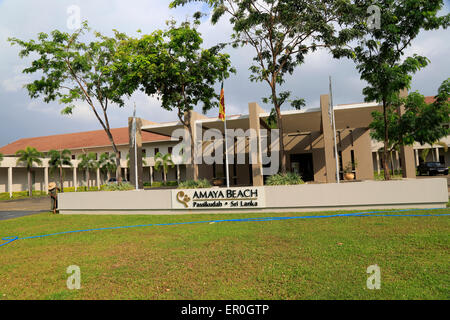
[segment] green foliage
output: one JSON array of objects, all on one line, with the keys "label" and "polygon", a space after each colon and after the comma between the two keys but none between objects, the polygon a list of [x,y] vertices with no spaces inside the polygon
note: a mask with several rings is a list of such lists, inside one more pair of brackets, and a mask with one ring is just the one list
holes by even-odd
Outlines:
[{"label": "green foliage", "polygon": [[111,154],[105,152],[101,154],[98,161],[98,165],[102,173],[113,173],[116,171],[117,167],[115,159],[116,159],[116,155],[115,153],[111,153]]},{"label": "green foliage", "polygon": [[178,182],[176,181],[166,181],[168,182],[161,181],[163,182],[158,181],[154,181],[153,184],[149,182],[144,183],[144,187],[150,187],[154,188],[163,187],[174,187],[178,186]]},{"label": "green foliage", "polygon": [[304,182],[299,175],[295,173],[288,172],[284,174],[279,174],[273,175],[268,177],[266,181],[266,185],[272,186],[279,185],[293,185],[304,184]]},{"label": "green foliage", "polygon": [[212,187],[210,182],[206,179],[202,179],[198,180],[189,180],[181,182],[180,183],[178,187],[180,189],[189,189],[204,188],[208,188]]},{"label": "green foliage", "polygon": [[78,155],[78,158],[80,161],[77,168],[89,170],[93,170],[98,168],[98,163],[96,159],[96,154],[92,152],[88,152],[90,153]]},{"label": "green foliage", "polygon": [[[124,106],[124,96],[131,95],[137,88],[137,84],[128,77],[128,46],[124,45],[127,39],[126,35],[115,31],[114,37],[108,37],[96,32],[92,34],[87,22],[83,22],[82,27],[71,34],[55,30],[49,34],[40,32],[36,40],[23,41],[17,38],[9,38],[8,41],[13,45],[19,45],[21,49],[19,56],[23,58],[32,57],[31,65],[22,71],[27,74],[37,74],[40,78],[26,85],[29,95],[33,100],[42,97],[45,102],[57,101],[64,106],[61,113],[70,115],[74,112],[75,106],[78,102],[84,102],[88,104],[95,117],[105,131],[112,145],[114,152],[119,153],[110,130],[108,115],[108,109],[111,104],[115,104],[120,107]],[[92,41],[88,42],[83,41],[83,37],[91,36]],[[116,158],[117,166],[120,160]]]},{"label": "green foliage", "polygon": [[101,187],[101,190],[104,191],[121,191],[134,190],[135,188],[135,187],[128,183],[119,183],[115,184],[108,184]]},{"label": "green foliage", "polygon": [[[126,157],[127,163],[127,167],[130,168],[130,154],[128,153]],[[142,163],[144,167],[145,165],[146,167],[147,163],[145,159],[145,156],[146,155],[142,154]]]},{"label": "green foliage", "polygon": [[2,161],[3,161],[4,157],[2,153],[0,153],[0,165]]},{"label": "green foliage", "polygon": [[[283,129],[281,119],[281,107],[286,101],[290,101],[292,106],[297,109],[304,107],[305,101],[301,99],[290,100],[291,92],[287,91],[279,91],[278,86],[282,86],[286,80],[287,76],[292,75],[298,66],[304,63],[307,54],[315,51],[321,47],[328,47],[339,44],[344,37],[337,37],[334,23],[340,22],[341,12],[348,7],[347,1],[335,0],[271,0],[251,1],[231,0],[227,1],[219,0],[202,0],[213,8],[212,21],[214,25],[223,15],[228,15],[233,26],[232,45],[236,47],[250,45],[254,50],[253,64],[249,68],[251,72],[250,81],[267,83],[270,88],[270,96],[262,98],[264,103],[269,103],[273,105],[272,114],[277,116],[269,118],[269,126],[274,127],[276,122],[280,131],[280,136],[283,136]],[[286,172],[286,164],[282,139],[280,139],[281,172]],[[170,6],[174,8],[196,0],[173,0]]]},{"label": "green foliage", "polygon": [[42,165],[42,160],[40,159],[44,157],[44,154],[38,151],[36,148],[32,147],[27,147],[23,150],[18,150],[16,153],[17,158],[18,156],[17,163],[17,164],[21,164],[25,165],[28,169],[30,169],[35,165],[33,164]]},{"label": "green foliage", "polygon": [[[362,90],[366,101],[372,101],[383,102],[383,117],[384,127],[383,138],[384,144],[383,161],[386,177],[389,181],[389,172],[387,168],[387,156],[388,150],[396,141],[390,140],[389,123],[396,122],[395,116],[390,107],[399,100],[400,91],[410,88],[413,74],[428,65],[429,61],[426,57],[415,54],[405,58],[405,51],[410,47],[412,42],[422,30],[430,30],[449,27],[450,15],[442,16],[437,16],[438,12],[442,9],[444,4],[442,0],[361,0],[351,5],[353,16],[345,22],[352,26],[354,31],[349,39],[356,37],[358,41],[353,49],[339,49],[334,51],[335,58],[345,56],[354,60],[362,80],[366,81],[369,85]],[[373,5],[377,6],[381,12],[379,26],[372,27],[367,24],[367,9]],[[378,117],[374,126],[380,127],[380,118]],[[394,135],[402,131],[392,127]]]},{"label": "green foliage", "polygon": [[[386,115],[389,135],[388,146],[389,151],[395,150],[399,145],[411,145],[418,141],[421,145],[428,144],[433,145],[438,140],[450,134],[450,130],[444,125],[450,122],[450,104],[448,100],[450,97],[450,78],[443,82],[438,91],[435,102],[427,104],[424,96],[416,92],[412,92],[405,98],[396,97],[386,109]],[[373,121],[370,125],[372,138],[384,142],[385,124],[383,113],[376,111],[372,113]],[[400,116],[397,109],[404,106],[404,114]]]},{"label": "green foliage", "polygon": [[[9,192],[0,193],[0,201],[3,201],[21,199],[27,198],[30,196],[29,195],[28,191],[21,191],[17,192],[13,192],[12,198],[10,198],[10,196]],[[33,190],[32,193],[32,197],[42,197],[49,196],[43,191],[39,191]]]},{"label": "green foliage", "polygon": [[155,155],[155,167],[154,167],[156,171],[161,171],[159,170],[163,169],[164,176],[164,180],[166,181],[166,177],[169,169],[169,167],[174,168],[175,164],[172,160],[171,154],[167,154],[163,155],[159,152]]}]

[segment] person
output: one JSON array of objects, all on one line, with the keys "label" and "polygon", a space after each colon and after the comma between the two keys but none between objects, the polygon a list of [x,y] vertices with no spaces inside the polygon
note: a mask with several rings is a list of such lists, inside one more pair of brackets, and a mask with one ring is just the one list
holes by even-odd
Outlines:
[{"label": "person", "polygon": [[56,184],[57,183],[52,182],[48,184],[48,189],[51,199],[51,209],[53,212],[53,214],[56,214],[57,206],[57,194],[59,190],[59,189]]}]

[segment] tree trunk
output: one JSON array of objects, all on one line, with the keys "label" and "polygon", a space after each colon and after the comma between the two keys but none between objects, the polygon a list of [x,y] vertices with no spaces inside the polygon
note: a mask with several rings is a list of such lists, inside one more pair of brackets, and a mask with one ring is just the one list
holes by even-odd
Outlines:
[{"label": "tree trunk", "polygon": [[89,191],[90,187],[90,171],[91,170],[87,169],[87,191]]},{"label": "tree trunk", "polygon": [[193,180],[197,181],[198,179],[198,165],[194,162],[196,161],[195,156],[195,143],[193,135],[190,133],[192,133],[191,126],[191,122],[189,118],[188,123],[187,127],[185,124],[185,129],[188,130],[190,138],[191,150],[191,165],[193,169]]},{"label": "tree trunk", "polygon": [[27,176],[28,180],[28,191],[29,197],[32,197],[32,185],[31,172],[31,168],[28,168],[27,172],[28,178]]},{"label": "tree trunk", "polygon": [[60,175],[60,192],[64,193],[62,192],[64,192],[63,185],[63,171],[62,166],[59,167]]},{"label": "tree trunk", "polygon": [[285,174],[287,170],[286,165],[286,158],[283,139],[283,135],[284,129],[283,131],[282,117],[280,107],[276,107],[277,115],[277,119],[279,132],[280,156],[281,174]]},{"label": "tree trunk", "polygon": [[387,111],[387,107],[385,99],[383,99],[383,106],[384,126],[384,143],[383,156],[383,160],[384,176],[385,180],[389,180],[391,179],[389,171],[388,162],[387,160],[388,156],[388,145],[389,141],[388,130]]}]

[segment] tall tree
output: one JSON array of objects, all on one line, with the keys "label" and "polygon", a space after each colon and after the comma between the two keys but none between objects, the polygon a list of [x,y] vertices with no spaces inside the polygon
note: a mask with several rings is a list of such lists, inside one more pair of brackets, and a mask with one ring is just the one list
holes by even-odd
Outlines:
[{"label": "tall tree", "polygon": [[[202,49],[203,40],[196,28],[199,23],[200,14],[196,14],[193,24],[187,21],[178,25],[173,20],[168,22],[168,30],[156,32],[150,35],[145,35],[133,42],[134,56],[132,60],[130,76],[138,75],[143,91],[150,95],[156,94],[161,100],[162,107],[167,110],[175,110],[179,119],[187,130],[191,133],[191,125],[190,112],[196,106],[202,103],[202,111],[205,113],[212,108],[218,106],[219,94],[214,87],[215,83],[229,77],[230,72],[234,72],[228,54],[221,53],[223,45],[214,46],[208,49]],[[197,167],[194,161],[194,141],[191,134],[191,156],[195,180],[198,176]]]},{"label": "tall tree", "polygon": [[[243,0],[174,0],[170,7],[174,7],[194,1],[205,1],[213,8],[212,23],[215,24],[223,15],[228,14],[234,31],[232,38],[233,47],[249,45],[255,50],[254,63],[250,68],[251,73],[250,80],[267,83],[270,88],[270,95],[262,99],[264,103],[271,103],[273,108],[271,113],[277,124],[281,137],[283,137],[284,131],[282,119],[281,108],[288,100],[294,109],[300,109],[305,103],[304,99],[290,99],[291,91],[279,91],[288,75],[292,75],[295,69],[304,62],[305,56],[321,47],[329,47],[332,42],[338,43],[333,22],[338,22],[340,17],[339,12],[348,5],[346,0],[263,0],[259,1]],[[280,156],[281,172],[286,172],[286,158],[283,139],[280,139]]]},{"label": "tall tree", "polygon": [[63,190],[63,185],[64,181],[63,176],[63,166],[68,166],[72,167],[71,156],[71,151],[67,149],[65,149],[61,151],[55,150],[50,150],[47,155],[48,156],[50,157],[49,164],[51,171],[54,172],[55,170],[59,170],[60,186],[60,188],[61,192],[65,192]]},{"label": "tall tree", "polygon": [[49,34],[43,33],[38,34],[37,40],[24,41],[16,38],[8,38],[9,42],[13,45],[18,44],[21,48],[20,57],[27,57],[31,55],[34,59],[29,67],[24,69],[23,73],[43,75],[40,79],[26,85],[30,97],[34,99],[42,96],[46,103],[57,100],[65,106],[61,114],[71,115],[74,110],[77,100],[86,103],[106,133],[116,155],[116,163],[117,167],[116,176],[120,181],[120,159],[118,150],[111,131],[108,113],[110,105],[113,104],[124,107],[124,97],[133,93],[136,88],[127,76],[126,70],[127,58],[126,45],[127,35],[115,31],[114,37],[107,37],[97,32],[93,33],[94,41],[84,42],[82,38],[91,31],[85,21],[80,29],[71,34],[55,30]]},{"label": "tall tree", "polygon": [[81,162],[77,165],[80,169],[84,169],[86,171],[87,183],[87,189],[88,191],[91,186],[90,185],[90,171],[98,168],[98,164],[95,153],[89,152],[91,153],[86,154],[82,154],[78,156],[79,161]]},{"label": "tall tree", "polygon": [[[422,30],[430,30],[449,27],[450,15],[438,16],[438,12],[442,9],[444,4],[442,0],[362,0],[354,2],[354,12],[358,12],[352,22],[355,28],[362,31],[364,35],[357,41],[354,50],[341,50],[334,53],[336,57],[346,56],[353,59],[361,76],[369,85],[362,90],[366,101],[376,101],[383,104],[383,135],[384,147],[382,159],[386,181],[390,179],[387,160],[389,149],[389,117],[393,115],[389,109],[399,98],[399,94],[401,90],[410,88],[413,74],[428,65],[429,61],[426,57],[417,55],[405,57],[405,52]],[[367,24],[367,9],[371,6],[375,6],[380,9],[379,24]]]},{"label": "tall tree", "polygon": [[0,165],[2,161],[3,161],[4,157],[2,153],[0,153]]},{"label": "tall tree", "polygon": [[[443,82],[439,89],[434,102],[430,104],[426,103],[425,97],[417,92],[413,92],[404,98],[394,98],[391,105],[387,106],[386,113],[387,125],[389,134],[388,147],[388,152],[395,150],[398,146],[407,145],[411,145],[417,142],[423,145],[427,144],[432,145],[444,137],[450,134],[449,128],[444,126],[450,122],[450,104],[448,100],[450,96],[450,78]],[[370,124],[372,138],[380,141],[384,141],[385,127],[384,114],[377,111],[372,114],[374,121]],[[397,111],[400,106],[404,107],[404,112],[401,116]]]},{"label": "tall tree", "polygon": [[28,184],[28,193],[31,198],[32,196],[32,177],[31,179],[32,169],[35,163],[37,165],[42,165],[42,160],[40,159],[44,157],[43,153],[39,152],[36,148],[32,147],[26,147],[25,149],[19,150],[16,153],[17,158],[18,156],[17,163],[17,164],[21,164],[26,166],[27,170]]}]

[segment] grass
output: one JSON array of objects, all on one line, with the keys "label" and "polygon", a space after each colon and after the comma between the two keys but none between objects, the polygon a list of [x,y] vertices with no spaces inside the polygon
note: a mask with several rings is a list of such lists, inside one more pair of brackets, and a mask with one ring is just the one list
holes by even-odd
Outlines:
[{"label": "grass", "polygon": [[[450,217],[341,217],[324,219],[303,219],[263,222],[231,222],[131,228],[60,235],[37,239],[19,240],[0,248],[0,299],[450,299],[450,293]],[[316,215],[324,213],[291,214],[287,213],[155,216],[121,215],[54,215],[43,213],[36,215],[0,222],[0,235],[24,237],[78,229],[158,223],[197,221],[247,217],[307,215]],[[366,290],[367,266],[377,264],[381,267],[381,290]],[[66,268],[71,265],[78,265],[81,269],[81,290],[68,290]],[[450,209],[443,209],[432,213],[450,213]]]}]

